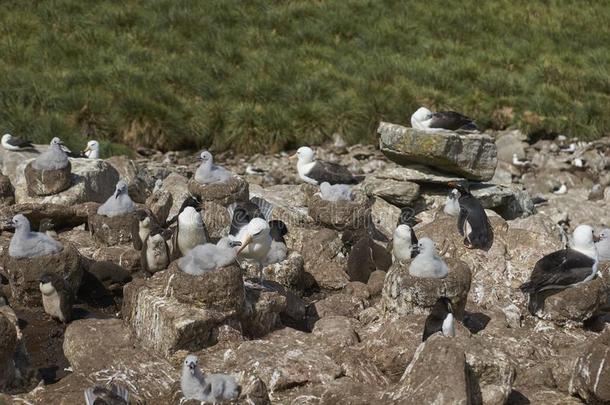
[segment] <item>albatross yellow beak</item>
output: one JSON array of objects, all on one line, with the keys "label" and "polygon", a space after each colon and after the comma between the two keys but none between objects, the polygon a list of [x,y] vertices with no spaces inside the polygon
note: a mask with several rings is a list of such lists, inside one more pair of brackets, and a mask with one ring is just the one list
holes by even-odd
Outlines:
[{"label": "albatross yellow beak", "polygon": [[91,149],[88,145],[83,152],[87,152],[91,151]]},{"label": "albatross yellow beak", "polygon": [[297,158],[298,156],[296,153],[292,155],[288,158],[292,160],[293,160]]},{"label": "albatross yellow beak", "polygon": [[247,234],[240,248],[237,252],[238,256],[252,241],[252,236],[253,235]]}]

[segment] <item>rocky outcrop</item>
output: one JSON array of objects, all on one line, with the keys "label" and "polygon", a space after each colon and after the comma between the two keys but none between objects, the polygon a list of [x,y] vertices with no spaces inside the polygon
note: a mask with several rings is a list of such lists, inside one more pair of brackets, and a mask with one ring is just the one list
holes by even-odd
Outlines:
[{"label": "rocky outcrop", "polygon": [[600,336],[586,345],[582,354],[577,358],[569,384],[569,390],[571,394],[575,394],[584,399],[587,403],[596,404],[610,403],[610,329],[606,329]]},{"label": "rocky outcrop", "polygon": [[352,201],[329,201],[322,199],[319,194],[315,194],[308,199],[309,214],[315,223],[334,229],[340,230],[351,229],[362,229],[370,224],[371,201],[364,195],[356,192]]},{"label": "rocky outcrop", "polygon": [[24,175],[27,187],[28,195],[32,197],[41,196],[53,195],[65,190],[71,186],[71,165],[68,161],[68,165],[64,168],[51,170],[45,170],[35,169],[32,164],[32,161],[25,166]]},{"label": "rocky outcrop", "polygon": [[151,194],[154,179],[151,178],[145,179],[146,171],[142,170],[139,170],[135,162],[125,156],[121,155],[122,156],[113,156],[107,159],[106,162],[114,167],[119,174],[120,178],[128,184],[128,192],[133,201],[139,203],[145,203],[147,199]]},{"label": "rocky outcrop", "polygon": [[471,283],[471,271],[465,263],[459,260],[447,259],[446,262],[450,270],[447,277],[440,279],[414,277],[409,274],[409,263],[395,262],[386,275],[382,294],[384,309],[401,315],[418,314],[428,314],[440,296],[445,296],[451,300],[455,317],[461,320],[464,315],[464,310]]},{"label": "rocky outcrop", "polygon": [[137,217],[132,213],[111,217],[95,213],[89,216],[88,222],[91,233],[96,241],[106,246],[114,246],[131,242],[132,238],[131,233],[135,226],[137,226]]},{"label": "rocky outcrop", "polygon": [[225,182],[205,184],[201,184],[191,178],[188,183],[188,191],[197,198],[202,201],[213,201],[225,207],[235,202],[240,202],[248,201],[249,197],[249,184],[239,176],[234,176]]},{"label": "rocky outcrop", "polygon": [[493,177],[497,163],[497,152],[494,139],[485,134],[473,134],[463,135],[449,131],[431,132],[419,131],[414,129],[384,122],[381,122],[377,131],[380,136],[380,149],[388,158],[402,165],[408,165],[413,163],[427,165],[468,179],[484,181],[489,180]]},{"label": "rocky outcrop", "polygon": [[450,339],[439,336],[433,336],[418,348],[412,361],[407,368],[391,398],[398,402],[426,404],[461,404],[466,405],[471,403],[467,367],[464,351],[460,348]]},{"label": "rocky outcrop", "polygon": [[15,203],[14,189],[10,181],[9,177],[4,175],[0,173],[0,208],[12,205]]},{"label": "rocky outcrop", "polygon": [[171,209],[173,204],[173,198],[172,194],[168,191],[161,190],[151,194],[146,201],[145,204],[157,220],[159,224],[165,224],[168,218]]},{"label": "rocky outcrop", "polygon": [[[263,279],[269,281],[273,281],[292,291],[301,294],[303,289],[303,280],[305,276],[304,263],[303,256],[297,252],[291,252],[286,259],[278,263],[265,266],[262,270]],[[258,266],[254,264],[250,264],[246,263],[244,267],[246,271],[246,276],[253,279],[259,277]]]},{"label": "rocky outcrop", "polygon": [[31,258],[14,258],[6,254],[4,260],[4,270],[9,281],[13,299],[21,305],[36,306],[42,306],[42,300],[39,289],[40,277],[45,273],[50,272],[58,274],[64,278],[75,295],[80,286],[83,274],[83,270],[81,262],[81,257],[77,249],[65,242],[63,250],[55,254],[42,256]]},{"label": "rocky outcrop", "polygon": [[119,179],[118,172],[111,166],[103,160],[91,159],[70,159],[71,167],[70,186],[65,190],[52,195],[42,196],[32,196],[28,195],[24,173],[25,167],[25,163],[19,166],[16,173],[16,179],[13,183],[15,187],[15,197],[17,203],[50,203],[68,206],[81,203],[90,202],[97,202],[102,203],[114,192],[115,186]]},{"label": "rocky outcrop", "polygon": [[168,215],[168,218],[172,218],[178,214],[180,208],[189,195],[188,186],[188,179],[179,173],[172,172],[163,180],[163,184],[160,191],[168,191],[172,196],[173,202]]},{"label": "rocky outcrop", "polygon": [[398,207],[404,207],[414,202],[420,196],[420,188],[417,183],[406,181],[400,181],[389,179],[382,180],[375,177],[367,177],[361,186],[367,195],[381,198]]}]

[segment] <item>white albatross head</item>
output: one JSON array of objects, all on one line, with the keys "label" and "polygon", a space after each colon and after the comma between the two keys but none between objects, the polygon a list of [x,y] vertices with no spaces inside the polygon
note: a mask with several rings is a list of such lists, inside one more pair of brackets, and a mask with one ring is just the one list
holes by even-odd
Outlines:
[{"label": "white albatross head", "polygon": [[413,128],[420,129],[423,127],[423,122],[427,120],[429,116],[429,115],[433,113],[428,109],[424,107],[420,107],[411,117],[411,124]]},{"label": "white albatross head", "polygon": [[269,225],[267,221],[261,218],[253,218],[247,226],[245,238],[242,242],[241,246],[238,251],[237,254],[241,253],[248,245],[254,242],[255,243],[269,236],[270,229]]},{"label": "white albatross head", "polygon": [[213,158],[212,154],[208,151],[203,151],[200,155],[200,160],[205,163],[210,162],[208,163],[213,163]]},{"label": "white albatross head", "polygon": [[87,142],[87,144],[84,153],[88,158],[95,158],[95,159],[99,158],[99,151],[100,145],[99,147],[99,142],[95,140],[91,140]]},{"label": "white albatross head", "polygon": [[193,375],[195,374],[198,367],[198,358],[194,355],[188,355],[185,359],[183,367],[183,373],[189,372],[192,376]]},{"label": "white albatross head", "polygon": [[592,227],[588,225],[580,225],[576,227],[573,233],[573,243],[575,249],[590,249],[594,248],[594,243],[596,238]]},{"label": "white albatross head", "polygon": [[303,164],[310,163],[314,161],[314,156],[315,156],[314,152],[310,147],[304,146],[298,149],[295,155],[291,156],[291,158],[295,158],[294,157],[298,158],[298,162],[299,164]]},{"label": "white albatross head", "polygon": [[431,257],[435,255],[436,255],[436,249],[434,241],[433,241],[429,238],[421,238],[418,242],[418,246],[420,254],[421,255]]}]

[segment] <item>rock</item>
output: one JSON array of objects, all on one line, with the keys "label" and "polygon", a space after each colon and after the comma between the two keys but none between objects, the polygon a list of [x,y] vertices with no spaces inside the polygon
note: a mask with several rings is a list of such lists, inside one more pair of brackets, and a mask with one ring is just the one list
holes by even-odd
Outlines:
[{"label": "rock", "polygon": [[370,274],[370,276],[367,283],[367,287],[369,291],[370,296],[374,297],[380,295],[382,292],[385,279],[387,273],[385,271],[377,270]]},{"label": "rock", "polygon": [[337,232],[329,229],[314,230],[301,228],[297,229],[296,228],[286,235],[287,244],[291,250],[300,251],[304,259],[305,283],[309,288],[313,282],[315,288],[316,287],[327,290],[337,290],[343,288],[348,282],[348,276],[345,271],[347,264],[347,260],[342,252],[343,244]]},{"label": "rock", "polygon": [[581,325],[586,320],[597,314],[600,309],[605,305],[608,300],[608,287],[602,276],[595,279],[577,286],[560,291],[546,298],[544,302],[544,309],[537,314],[540,318],[552,321],[559,325]]},{"label": "rock", "polygon": [[263,337],[273,330],[281,327],[280,313],[287,307],[287,300],[285,296],[275,291],[257,290],[246,288],[246,297],[247,309],[242,319],[242,325],[244,332],[248,337],[257,338]]},{"label": "rock", "polygon": [[[348,261],[346,271],[351,281],[358,281],[366,283],[373,272],[378,270],[387,271],[392,263],[392,256],[388,250],[369,236],[365,235],[356,241],[353,245],[348,255]],[[347,232],[343,232],[343,239],[345,244],[345,241]]]},{"label": "rock", "polygon": [[72,322],[65,331],[63,350],[75,374],[84,374],[91,380],[95,382],[106,382],[110,380],[114,383],[128,387],[130,391],[130,399],[135,402],[140,402],[152,403],[169,392],[172,386],[179,378],[179,372],[172,367],[168,362],[156,355],[143,350],[139,348],[130,332],[119,319],[84,319]]},{"label": "rock", "polygon": [[213,201],[225,207],[235,202],[244,202],[249,200],[249,184],[239,176],[233,176],[228,181],[220,183],[214,183],[202,185],[193,179],[190,179],[188,183],[188,191],[197,198],[202,201]]},{"label": "rock", "polygon": [[462,177],[436,171],[426,166],[414,164],[410,163],[408,167],[398,166],[394,165],[383,170],[375,172],[374,177],[381,179],[389,179],[399,181],[406,181],[427,184],[438,184],[445,185],[449,182],[462,180]]},{"label": "rock", "polygon": [[[143,204],[151,194],[152,188],[143,177],[144,171],[139,171],[134,161],[122,155],[118,156],[113,156],[107,159],[106,162],[113,166],[119,174],[120,178],[128,184],[128,193],[134,202]],[[155,183],[151,178],[149,183]]]},{"label": "rock", "polygon": [[124,269],[131,273],[134,273],[141,270],[140,259],[141,253],[133,248],[131,245],[118,245],[116,246],[103,246],[98,248],[93,252],[92,257],[93,260],[100,262],[108,261],[120,266]]},{"label": "rock", "polygon": [[573,370],[569,385],[569,390],[572,395],[577,395],[588,403],[597,404],[610,403],[610,329],[606,328],[606,330],[597,338],[586,345],[582,354],[577,358],[575,366]]},{"label": "rock", "polygon": [[3,148],[0,148],[0,161],[2,164],[2,173],[10,178],[11,183],[15,185],[19,176],[18,166],[23,164],[23,162],[30,161],[34,159],[49,148],[49,144],[45,145],[35,145],[35,149],[31,149],[20,151],[9,151]]},{"label": "rock", "polygon": [[24,169],[24,174],[27,186],[28,195],[33,197],[38,196],[42,196],[53,195],[65,190],[71,186],[71,165],[69,161],[67,166],[63,168],[54,170],[40,170],[36,169],[32,166],[32,162],[29,162]]},{"label": "rock", "polygon": [[[180,350],[195,351],[218,343],[221,326],[228,325],[239,330],[239,319],[245,309],[244,302],[243,282],[240,291],[236,291],[237,285],[228,281],[233,280],[241,283],[241,279],[235,280],[234,268],[223,268],[221,275],[193,276],[184,273],[185,278],[179,275],[174,262],[168,270],[157,273],[147,280],[135,279],[124,287],[122,314],[125,321],[144,346],[160,354],[165,356]],[[230,285],[229,291],[234,291],[230,295],[220,287]],[[195,276],[202,279],[194,280]],[[207,285],[206,289],[200,288]]]},{"label": "rock", "polygon": [[11,218],[15,215],[20,213],[26,216],[30,222],[32,229],[38,229],[41,220],[45,218],[50,218],[57,228],[65,228],[76,227],[86,223],[88,218],[88,213],[83,210],[83,205],[69,206],[65,206],[48,203],[24,203],[13,205],[1,210],[2,216],[6,218]]},{"label": "rock", "polygon": [[163,180],[163,184],[160,190],[169,192],[172,196],[173,203],[169,212],[168,218],[172,218],[178,214],[181,206],[189,195],[188,186],[188,179],[182,175],[174,172],[172,172]]},{"label": "rock", "polygon": [[497,152],[494,139],[487,135],[481,134],[474,134],[462,135],[451,132],[424,132],[385,122],[381,122],[377,131],[380,135],[380,150],[390,159],[401,165],[407,165],[411,163],[418,163],[433,167],[449,173],[453,173],[471,180],[489,180],[493,177],[497,163]]},{"label": "rock", "polygon": [[419,346],[412,361],[407,368],[392,397],[393,401],[416,404],[470,404],[470,396],[467,369],[464,351],[460,348],[450,339],[435,335]]},{"label": "rock", "polygon": [[13,361],[13,357],[17,344],[17,335],[13,323],[6,317],[0,313],[0,390],[5,391],[10,386],[11,386],[16,376],[16,371]]},{"label": "rock", "polygon": [[[291,252],[284,261],[266,266],[263,269],[263,279],[267,281],[273,281],[294,292],[301,293],[303,289],[304,267],[304,260],[302,255],[297,252]],[[257,278],[259,275],[257,266],[253,264],[249,264],[246,268],[246,276],[252,278]]]},{"label": "rock", "polygon": [[382,234],[387,241],[391,240],[394,231],[397,225],[401,212],[399,208],[391,204],[380,198],[375,198],[371,208],[371,217],[372,223],[376,230]]},{"label": "rock", "polygon": [[10,181],[9,177],[6,176],[0,173],[0,207],[4,207],[12,205],[15,203],[14,189]]},{"label": "rock", "polygon": [[527,136],[518,130],[512,130],[508,131],[497,132],[495,142],[497,149],[497,154],[498,160],[508,163],[512,163],[513,154],[516,154],[519,159],[526,159],[525,147],[527,146]]},{"label": "rock", "polygon": [[200,212],[207,231],[211,238],[219,239],[224,236],[228,235],[230,228],[231,218],[226,207],[214,201],[203,201],[200,206],[202,208]]},{"label": "rock", "polygon": [[398,181],[390,179],[385,179],[383,180],[370,176],[366,178],[361,186],[367,195],[381,198],[394,205],[401,207],[407,206],[415,201],[419,197],[420,191],[420,186],[416,183],[405,181]]},{"label": "rock", "polygon": [[411,276],[408,270],[410,263],[403,263],[397,262],[391,267],[386,276],[382,294],[383,304],[385,311],[392,311],[401,315],[416,314],[428,314],[438,298],[444,295],[451,300],[454,314],[457,320],[461,320],[464,315],[464,310],[471,282],[471,272],[469,268],[464,262],[454,259],[445,259],[450,270],[447,277],[441,279],[423,278]]},{"label": "rock", "polygon": [[112,217],[108,217],[104,215],[100,215],[96,213],[90,216],[88,220],[89,229],[95,240],[106,246],[112,246],[129,243],[131,242],[131,234],[132,230],[137,224],[137,219],[134,213],[130,213]]},{"label": "rock", "polygon": [[472,193],[481,203],[484,208],[494,210],[505,219],[512,219],[532,215],[535,211],[534,205],[528,192],[523,190],[519,186],[513,185],[506,186],[500,185],[492,185],[485,187],[473,187]]},{"label": "rock", "polygon": [[61,275],[66,281],[74,294],[77,292],[80,286],[83,274],[83,270],[81,262],[81,257],[77,249],[65,242],[63,250],[55,254],[42,256],[31,258],[14,258],[6,254],[4,260],[4,269],[10,284],[13,299],[21,305],[26,306],[42,306],[41,294],[39,290],[40,277],[47,272],[51,272]]},{"label": "rock", "polygon": [[333,346],[337,346],[342,348],[352,346],[358,343],[359,339],[353,325],[353,320],[344,316],[327,316],[317,321],[312,332],[313,334],[321,339],[333,340]]},{"label": "rock", "polygon": [[[46,404],[69,405],[78,404],[82,403],[84,396],[84,390],[92,386],[92,382],[82,373],[70,373],[56,383],[47,385],[42,384],[29,392],[22,394],[6,398],[6,404],[18,403],[44,405]],[[4,404],[2,395],[0,392],[0,403]],[[105,381],[100,381],[100,383],[105,383]]]},{"label": "rock", "polygon": [[322,225],[330,228],[339,230],[364,228],[370,224],[371,203],[367,197],[359,193],[355,193],[354,200],[350,201],[339,201],[335,202],[324,200],[318,195],[314,195],[308,199],[309,214],[315,222]]},{"label": "rock", "polygon": [[329,316],[334,316],[357,317],[359,313],[370,305],[368,298],[361,297],[343,293],[336,293],[316,302],[313,305],[315,311],[315,315],[319,318],[323,318]]},{"label": "rock", "polygon": [[307,196],[302,186],[288,185],[277,185],[265,188],[255,185],[250,185],[250,192],[251,196],[261,197],[271,203],[274,207],[272,215],[272,219],[277,219],[283,221],[291,226],[300,226],[313,223],[312,218],[308,215]]},{"label": "rock", "polygon": [[170,192],[161,190],[151,194],[146,201],[145,204],[160,224],[165,224],[168,218],[171,209],[173,204],[173,198]]},{"label": "rock", "polygon": [[15,186],[15,197],[17,203],[50,203],[67,206],[88,202],[97,202],[102,203],[114,192],[115,186],[119,179],[118,172],[110,165],[103,160],[91,159],[70,159],[71,165],[71,186],[63,191],[56,194],[44,196],[33,196],[28,195],[24,172],[26,164],[19,166],[17,173],[17,180],[12,182]]}]

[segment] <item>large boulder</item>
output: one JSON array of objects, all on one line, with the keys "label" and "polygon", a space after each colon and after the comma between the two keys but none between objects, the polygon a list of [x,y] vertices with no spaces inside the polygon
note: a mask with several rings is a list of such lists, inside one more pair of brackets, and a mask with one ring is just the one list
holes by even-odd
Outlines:
[{"label": "large boulder", "polygon": [[224,182],[205,184],[201,184],[191,178],[188,183],[188,191],[197,198],[202,201],[213,201],[225,207],[233,203],[248,201],[249,197],[249,185],[242,177],[234,176]]},{"label": "large boulder", "polygon": [[361,229],[370,224],[371,212],[371,202],[367,196],[360,193],[356,192],[352,201],[329,201],[325,200],[318,194],[313,195],[308,199],[309,214],[315,222],[327,227],[338,230],[353,229]]},{"label": "large boulder", "polygon": [[114,156],[106,159],[106,162],[113,166],[119,174],[120,178],[128,184],[128,189],[130,197],[137,203],[144,203],[150,195],[152,190],[152,184],[155,181],[151,178],[145,179],[144,176],[146,172],[139,170],[135,162],[124,155]]},{"label": "large boulder", "polygon": [[29,162],[24,169],[24,175],[26,183],[28,195],[32,197],[41,196],[45,196],[57,194],[67,189],[71,186],[71,165],[69,161],[66,167],[60,169],[46,170],[37,169],[33,167],[33,162]]},{"label": "large boulder", "polygon": [[12,383],[15,378],[16,370],[13,360],[13,356],[17,345],[17,336],[15,328],[11,321],[0,312],[0,391],[5,391]]},{"label": "large boulder", "polygon": [[398,403],[429,404],[461,404],[466,405],[471,403],[471,396],[468,378],[467,366],[464,351],[460,348],[451,339],[436,335],[432,337],[418,347],[413,359],[407,368],[391,398]]},{"label": "large boulder", "polygon": [[90,202],[97,202],[102,203],[114,192],[115,186],[119,179],[118,172],[110,165],[102,160],[77,158],[79,159],[70,159],[71,167],[70,187],[56,194],[44,196],[32,196],[28,195],[24,172],[27,162],[20,165],[17,169],[16,176],[16,180],[12,180],[15,187],[15,197],[17,203],[26,203],[30,202],[45,203],[50,203],[68,206],[81,203]]},{"label": "large boulder", "polygon": [[573,371],[569,385],[569,390],[571,394],[576,394],[582,398],[588,403],[597,404],[605,404],[610,403],[610,329],[606,328],[606,330],[596,339],[587,344],[582,354],[577,359]]},{"label": "large boulder", "polygon": [[224,325],[228,325],[240,331],[239,321],[245,310],[245,302],[243,282],[236,267],[222,268],[202,276],[192,276],[182,272],[174,263],[169,270],[160,272],[146,280],[135,280],[125,286],[122,313],[124,319],[144,346],[166,356],[179,350],[192,351],[215,345],[221,338],[220,331]]},{"label": "large boulder", "polygon": [[0,173],[0,207],[3,207],[13,205],[15,202],[14,189],[8,176]]},{"label": "large boulder", "polygon": [[361,186],[367,195],[381,198],[398,207],[403,207],[413,203],[420,196],[420,188],[417,183],[406,181],[400,181],[389,179],[381,179],[370,176],[366,178]]},{"label": "large boulder", "polygon": [[440,296],[445,296],[451,300],[455,317],[461,321],[463,317],[471,281],[471,273],[469,267],[463,262],[457,259],[447,258],[446,262],[450,270],[447,277],[441,279],[435,278],[422,278],[409,275],[409,263],[395,262],[386,275],[382,294],[385,311],[395,312],[401,315],[418,314],[428,314]]},{"label": "large boulder", "polygon": [[169,214],[173,204],[173,198],[172,194],[168,191],[163,190],[159,190],[151,194],[146,201],[145,204],[160,224],[165,224],[168,219]]},{"label": "large boulder", "polygon": [[106,246],[114,246],[131,242],[132,238],[131,234],[138,221],[134,213],[131,213],[110,217],[96,213],[89,216],[88,222],[91,233],[96,241]]},{"label": "large boulder", "polygon": [[[262,270],[263,279],[269,281],[274,281],[286,288],[297,293],[301,293],[303,289],[304,267],[304,260],[302,255],[297,252],[291,252],[283,261],[265,266]],[[259,274],[258,266],[253,263],[244,263],[247,276],[251,278],[257,278]]]},{"label": "large boulder", "polygon": [[310,189],[304,185],[275,185],[270,187],[264,188],[257,185],[250,185],[250,194],[264,199],[273,205],[272,219],[276,219],[281,220],[292,226],[301,226],[304,224],[309,224],[313,222],[311,218],[308,214],[307,199],[312,194]]},{"label": "large boulder", "polygon": [[377,131],[380,136],[380,149],[388,158],[402,165],[417,163],[429,166],[473,180],[487,181],[493,177],[497,163],[497,152],[495,143],[492,137],[482,134],[473,134],[463,135],[453,132],[446,131],[432,132],[421,131],[381,121]]},{"label": "large boulder", "polygon": [[[75,375],[86,375],[90,382],[90,386],[96,383],[105,383],[109,381],[128,388],[130,392],[130,399],[139,403],[155,403],[161,397],[169,393],[174,383],[180,378],[179,372],[166,361],[159,356],[144,350],[136,343],[134,337],[120,319],[84,319],[72,322],[65,331],[63,351],[71,366]],[[80,394],[82,399],[82,388]]]},{"label": "large boulder", "polygon": [[178,173],[172,172],[163,180],[163,184],[161,187],[161,191],[165,192],[166,191],[172,195],[172,205],[169,211],[168,218],[172,218],[178,214],[180,208],[189,195],[188,186],[188,179],[184,176]]},{"label": "large boulder", "polygon": [[64,243],[64,248],[59,252],[55,254],[42,256],[31,258],[14,258],[7,254],[4,259],[4,269],[10,284],[13,299],[21,305],[36,306],[42,305],[42,299],[39,289],[40,277],[45,273],[50,272],[58,274],[66,280],[70,288],[74,294],[78,291],[83,277],[83,270],[81,261],[81,257],[77,249],[68,243]]}]

